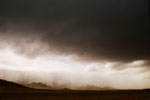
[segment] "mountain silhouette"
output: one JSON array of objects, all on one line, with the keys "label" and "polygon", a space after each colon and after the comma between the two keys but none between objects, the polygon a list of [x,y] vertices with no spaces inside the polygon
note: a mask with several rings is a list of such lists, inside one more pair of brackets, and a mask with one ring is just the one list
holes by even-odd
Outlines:
[{"label": "mountain silhouette", "polygon": [[24,86],[13,82],[0,79],[0,89],[5,88],[11,88],[9,87],[14,88],[28,88]]},{"label": "mountain silhouette", "polygon": [[27,91],[31,89],[25,86],[21,85],[20,84],[9,81],[4,80],[0,79],[0,93],[12,93],[12,92],[14,93],[18,92],[16,93],[20,92],[19,93],[27,90]]}]

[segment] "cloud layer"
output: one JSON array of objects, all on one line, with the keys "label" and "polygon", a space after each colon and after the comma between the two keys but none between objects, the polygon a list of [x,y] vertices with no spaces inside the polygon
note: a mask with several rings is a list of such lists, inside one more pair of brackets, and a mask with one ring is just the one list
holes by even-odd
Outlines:
[{"label": "cloud layer", "polygon": [[[20,39],[19,41],[21,42],[29,38],[33,41],[38,37],[42,43],[46,44],[49,48],[53,48],[57,51],[67,54],[75,54],[87,60],[97,60],[120,61],[150,60],[150,50],[148,34],[148,9],[147,0],[138,0],[134,1],[128,0],[112,0],[114,1],[103,0],[99,1],[95,0],[81,0],[83,1],[75,0],[70,1],[68,0],[64,0],[60,1],[56,0],[32,1],[34,0],[27,1],[23,1],[15,0],[17,1],[6,0],[2,0],[0,6],[1,12],[0,16],[1,26],[0,30],[2,35],[8,37],[8,41],[11,38],[16,37],[15,40]],[[32,49],[29,46],[28,50]]]},{"label": "cloud layer", "polygon": [[[84,76],[80,81],[89,79],[90,83],[96,85],[101,85],[96,81],[99,77],[106,82],[102,84],[109,83],[113,86],[117,86],[117,83],[111,79],[116,79],[122,83],[127,81],[127,86],[122,86],[125,84],[119,84],[121,88],[124,87],[134,87],[133,83],[142,81],[142,84],[139,83],[139,87],[149,86],[147,83],[150,81],[144,78],[149,75],[150,57],[149,19],[149,9],[148,0],[138,0],[134,1],[128,0],[64,0],[35,0],[29,0],[31,1],[23,0],[0,0],[0,49],[3,51],[0,51],[1,56],[3,56],[3,53],[11,56],[10,52],[11,50],[20,56],[28,57],[27,63],[24,63],[25,59],[20,62],[11,59],[7,58],[0,59],[1,66],[11,69],[12,66],[19,69],[23,68],[28,69],[27,64],[32,68],[40,66],[41,74],[44,69],[45,64],[39,65],[37,64],[33,67],[31,62],[36,59],[44,57],[54,57],[59,56],[66,57],[77,62],[89,64],[82,69],[83,73],[80,72],[79,75]],[[68,65],[65,65],[61,66],[57,69],[58,73],[49,74],[53,76],[51,80],[54,81],[61,80],[57,83],[63,83],[67,81],[65,84],[69,84],[72,78],[78,79],[79,77],[77,74],[73,75],[73,71],[75,70],[77,65],[69,65],[70,66],[69,72],[66,73],[64,70]],[[99,65],[95,65],[95,63],[102,63],[105,70],[99,69]],[[33,74],[37,77],[39,75],[38,79],[43,76],[39,73],[40,74]],[[122,80],[121,77],[127,78],[132,77],[128,80]],[[140,75],[136,72],[133,71],[136,70],[140,69]],[[60,77],[62,73],[67,75]],[[61,62],[65,62],[65,60],[58,60]],[[147,75],[142,75],[144,71]],[[21,68],[20,63],[21,62],[23,65]],[[107,74],[110,70],[111,74]],[[66,77],[70,74],[70,78]],[[51,61],[51,67],[53,64]],[[72,82],[78,82],[77,80]],[[64,71],[59,71],[62,69]],[[19,58],[15,58],[18,60]],[[32,61],[28,61],[29,59]]]}]

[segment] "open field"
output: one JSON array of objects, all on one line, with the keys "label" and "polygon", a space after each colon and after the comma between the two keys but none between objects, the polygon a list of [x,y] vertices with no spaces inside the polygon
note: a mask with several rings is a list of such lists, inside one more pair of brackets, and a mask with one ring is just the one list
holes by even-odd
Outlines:
[{"label": "open field", "polygon": [[150,91],[146,91],[146,90],[141,91],[135,90],[137,91],[129,91],[131,90],[125,91],[75,91],[59,90],[50,91],[38,90],[28,90],[30,91],[25,90],[26,91],[22,90],[16,92],[2,93],[0,95],[0,100],[150,100]]},{"label": "open field", "polygon": [[4,82],[0,81],[0,100],[150,100],[150,91],[149,89],[145,90],[121,90],[103,91],[85,91],[75,90],[77,91],[69,90],[45,90],[33,89],[27,88],[23,86],[12,83]]}]

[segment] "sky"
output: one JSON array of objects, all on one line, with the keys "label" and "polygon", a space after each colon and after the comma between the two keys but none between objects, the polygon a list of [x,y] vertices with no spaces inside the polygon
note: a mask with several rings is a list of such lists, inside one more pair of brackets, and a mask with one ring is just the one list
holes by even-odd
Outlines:
[{"label": "sky", "polygon": [[59,0],[0,0],[0,77],[3,79],[22,82],[42,82],[49,85],[57,84],[57,87],[69,88],[73,89],[88,85],[92,85],[101,87],[110,86],[116,88],[130,89],[145,88],[150,88],[150,54],[149,23],[149,5],[148,0],[137,0],[135,1],[127,0]]}]

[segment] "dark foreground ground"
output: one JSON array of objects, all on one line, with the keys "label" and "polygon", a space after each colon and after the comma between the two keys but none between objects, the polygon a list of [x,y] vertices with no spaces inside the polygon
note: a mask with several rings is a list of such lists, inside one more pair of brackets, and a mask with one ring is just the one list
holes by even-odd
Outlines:
[{"label": "dark foreground ground", "polygon": [[103,91],[81,91],[63,90],[43,90],[33,89],[27,88],[23,86],[15,84],[12,84],[0,81],[0,100],[150,100],[150,90],[121,90]]},{"label": "dark foreground ground", "polygon": [[59,90],[61,91],[58,90],[54,91],[31,91],[27,93],[28,92],[23,92],[23,91],[19,93],[20,92],[16,93],[1,93],[0,96],[0,100],[150,100],[150,91],[75,91]]}]

